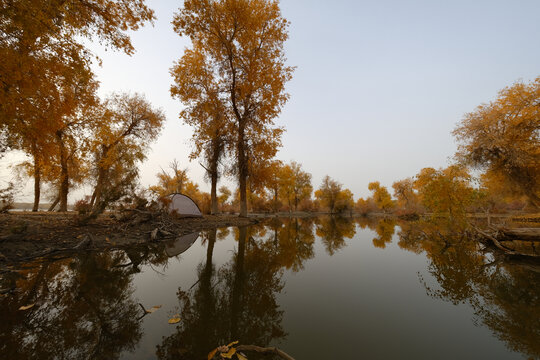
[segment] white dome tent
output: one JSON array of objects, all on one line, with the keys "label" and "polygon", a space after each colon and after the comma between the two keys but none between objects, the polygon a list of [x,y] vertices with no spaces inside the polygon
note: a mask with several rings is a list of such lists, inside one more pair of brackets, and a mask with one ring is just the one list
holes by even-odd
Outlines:
[{"label": "white dome tent", "polygon": [[174,213],[181,217],[203,217],[202,213],[196,203],[189,197],[185,195],[178,193],[174,193],[167,196],[168,210],[170,213]]}]

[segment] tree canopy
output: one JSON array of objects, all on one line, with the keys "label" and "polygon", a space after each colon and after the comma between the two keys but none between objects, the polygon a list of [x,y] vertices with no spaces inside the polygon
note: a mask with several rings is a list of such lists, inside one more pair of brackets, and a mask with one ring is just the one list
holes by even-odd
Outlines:
[{"label": "tree canopy", "polygon": [[460,142],[460,147],[457,155],[465,164],[497,174],[511,187],[515,188],[528,197],[531,203],[536,207],[540,207],[540,77],[528,84],[519,82],[500,91],[497,99],[487,104],[480,105],[474,112],[468,113],[454,131],[454,135]]},{"label": "tree canopy", "polygon": [[283,46],[288,36],[287,30],[288,22],[281,16],[278,1],[258,0],[186,0],[183,7],[175,16],[173,22],[175,31],[181,36],[187,36],[193,43],[193,55],[206,64],[207,78],[211,75],[220,86],[219,95],[224,105],[231,124],[230,131],[234,138],[235,172],[238,177],[240,196],[240,216],[247,215],[247,181],[254,168],[253,162],[261,163],[272,158],[281,144],[280,138],[283,129],[275,126],[274,121],[288,98],[284,84],[291,79],[293,68],[286,65]]}]

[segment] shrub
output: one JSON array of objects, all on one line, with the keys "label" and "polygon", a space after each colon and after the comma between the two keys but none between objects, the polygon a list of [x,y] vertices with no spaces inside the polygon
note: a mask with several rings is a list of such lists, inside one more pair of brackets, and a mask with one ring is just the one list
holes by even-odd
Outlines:
[{"label": "shrub", "polygon": [[14,204],[14,195],[15,193],[14,184],[10,182],[6,188],[2,189],[0,189],[0,213],[5,213],[12,209]]},{"label": "shrub", "polygon": [[74,206],[75,212],[76,210],[79,214],[83,215],[91,213],[92,209],[92,207],[90,203],[90,199],[88,196],[83,199],[81,199],[75,202]]}]

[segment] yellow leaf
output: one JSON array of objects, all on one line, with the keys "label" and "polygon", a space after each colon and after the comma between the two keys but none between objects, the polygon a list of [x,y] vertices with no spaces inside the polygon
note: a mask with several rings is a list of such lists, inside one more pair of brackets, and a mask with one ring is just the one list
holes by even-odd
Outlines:
[{"label": "yellow leaf", "polygon": [[160,309],[162,305],[156,305],[158,306],[154,306],[150,309],[146,309],[147,314],[148,313],[152,313],[159,309],[159,307]]},{"label": "yellow leaf", "polygon": [[231,348],[227,353],[223,353],[222,352],[221,357],[229,359],[231,359],[234,354],[236,353],[236,349],[235,348]]},{"label": "yellow leaf", "polygon": [[241,353],[236,353],[237,356],[239,360],[248,360],[247,357],[246,357]]},{"label": "yellow leaf", "polygon": [[230,343],[226,346],[229,347],[230,347],[239,343],[239,341],[235,341]]},{"label": "yellow leaf", "polygon": [[174,318],[169,319],[168,322],[170,324],[175,324],[179,322],[180,322],[181,318],[180,320],[179,314],[176,314],[172,317]]},{"label": "yellow leaf", "polygon": [[208,360],[211,360],[215,355],[218,349],[217,348],[213,350],[208,354]]},{"label": "yellow leaf", "polygon": [[22,306],[17,310],[27,310],[33,307],[34,307],[35,304],[29,304],[31,305]]}]

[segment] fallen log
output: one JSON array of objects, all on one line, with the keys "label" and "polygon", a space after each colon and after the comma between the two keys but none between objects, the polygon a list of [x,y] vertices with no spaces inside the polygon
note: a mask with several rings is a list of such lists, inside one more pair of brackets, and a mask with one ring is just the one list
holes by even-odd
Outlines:
[{"label": "fallen log", "polygon": [[[509,255],[524,256],[535,257],[539,257],[540,255],[540,254],[536,254],[535,252],[531,253],[525,253],[511,249],[506,246],[503,245],[497,238],[497,237],[481,230],[476,227],[471,225],[471,226],[478,234],[487,239],[491,240],[491,241],[496,247],[504,252]],[[533,246],[533,250],[535,250],[534,248]]]},{"label": "fallen log", "polygon": [[271,347],[265,348],[253,345],[239,345],[236,347],[237,351],[245,351],[247,352],[252,351],[260,353],[273,354],[277,355],[286,360],[294,360],[294,358],[278,348],[274,347]]},{"label": "fallen log", "polygon": [[83,238],[77,245],[73,247],[73,250],[80,250],[93,246],[93,240],[91,235],[90,234],[86,234]]},{"label": "fallen log", "polygon": [[[278,348],[274,347],[261,347],[254,345],[239,345],[235,347],[231,346],[239,342],[237,341],[226,346],[221,346],[217,348],[210,352],[208,356],[208,360],[222,359],[227,358],[232,358],[232,354],[242,354],[239,352],[255,352],[265,354],[273,354],[278,356],[286,360],[295,360],[295,359],[283,351]],[[239,359],[241,358],[245,358],[245,356],[240,357],[240,355],[237,355]]]},{"label": "fallen log", "polygon": [[501,236],[507,239],[517,240],[534,241],[540,241],[540,228],[514,228],[510,229],[508,228],[500,229]]}]

